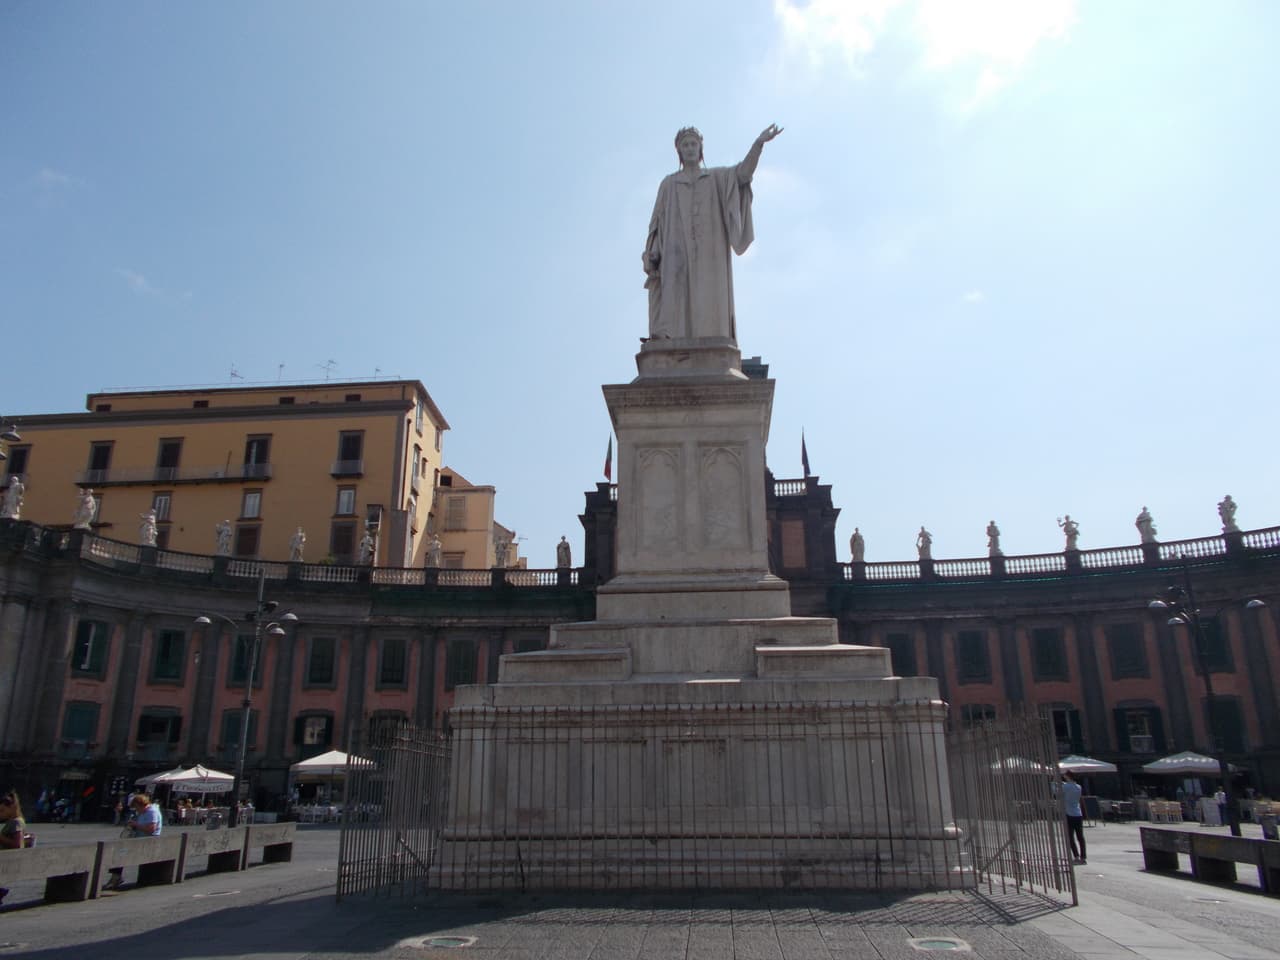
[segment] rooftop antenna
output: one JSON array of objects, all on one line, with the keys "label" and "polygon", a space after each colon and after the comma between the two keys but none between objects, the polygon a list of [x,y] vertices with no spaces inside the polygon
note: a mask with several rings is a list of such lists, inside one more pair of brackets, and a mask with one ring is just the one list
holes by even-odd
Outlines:
[{"label": "rooftop antenna", "polygon": [[331,359],[323,363],[317,363],[316,366],[322,368],[325,372],[325,379],[326,383],[330,378],[331,369],[336,366],[336,362]]},{"label": "rooftop antenna", "polygon": [[277,379],[279,383],[282,379],[283,370],[285,366],[284,362],[278,363],[278,375]]},{"label": "rooftop antenna", "polygon": [[374,379],[378,379],[381,372],[381,367],[375,367],[374,375]]},{"label": "rooftop antenna", "polygon": [[238,371],[234,363],[232,362],[229,373],[229,378],[231,381],[238,380],[243,380],[243,376]]}]

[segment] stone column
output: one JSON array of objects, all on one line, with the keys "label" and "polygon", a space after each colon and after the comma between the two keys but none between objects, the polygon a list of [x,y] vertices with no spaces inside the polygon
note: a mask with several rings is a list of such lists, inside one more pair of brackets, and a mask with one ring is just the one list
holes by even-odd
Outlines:
[{"label": "stone column", "polygon": [[1088,742],[1087,749],[1097,751],[1108,749],[1115,741],[1109,730],[1108,715],[1102,692],[1103,688],[1098,664],[1097,651],[1093,636],[1093,614],[1081,613],[1072,617],[1076,643],[1085,719]]},{"label": "stone column", "polygon": [[1004,678],[1004,693],[1007,700],[1015,704],[1023,702],[1025,698],[1021,657],[1017,641],[1016,621],[1012,619],[1000,619],[997,624],[999,649],[1002,674]]},{"label": "stone column", "polygon": [[211,625],[204,628],[194,680],[194,691],[191,704],[191,715],[189,723],[188,754],[191,759],[198,759],[210,754],[210,734],[213,728],[214,719],[212,715],[215,685],[222,647],[220,626]]},{"label": "stone column", "polygon": [[1154,614],[1152,618],[1155,628],[1155,643],[1163,689],[1167,698],[1166,702],[1169,719],[1169,750],[1190,749],[1195,745],[1194,727],[1189,706],[1186,683],[1179,655],[1177,634],[1167,624],[1167,613]]},{"label": "stone column", "polygon": [[486,682],[493,683],[497,681],[499,666],[499,661],[505,641],[506,631],[502,630],[497,630],[490,633],[485,641],[487,648]]},{"label": "stone column", "polygon": [[269,700],[259,712],[260,722],[266,721],[265,742],[265,758],[268,763],[284,761],[290,728],[291,701],[295,668],[296,652],[300,644],[296,627],[285,625],[286,636],[275,640],[275,661]]},{"label": "stone column", "polygon": [[435,667],[438,653],[439,631],[434,628],[425,628],[419,636],[418,651],[419,649],[415,722],[420,726],[432,726],[434,722],[436,679]]},{"label": "stone column", "polygon": [[[135,614],[127,623],[116,679],[116,687],[108,728],[107,755],[117,757],[122,763],[132,750],[132,721],[140,676],[144,635],[148,617],[144,614]],[[116,634],[116,625],[112,625],[112,633]]]},{"label": "stone column", "polygon": [[38,752],[54,752],[59,739],[63,699],[69,666],[69,655],[71,644],[71,628],[79,606],[75,601],[64,599],[54,601],[43,632],[42,647],[45,653],[42,675],[39,682],[36,707],[33,716],[33,740],[31,746]]},{"label": "stone column", "polygon": [[943,650],[942,627],[938,621],[925,621],[925,642],[926,664],[928,674],[938,679],[940,696],[944,700],[950,701],[949,680],[946,674],[945,661]]},{"label": "stone column", "polygon": [[34,598],[28,605],[24,634],[23,650],[29,654],[20,658],[17,663],[11,703],[8,714],[8,721],[0,732],[0,741],[6,751],[23,752],[31,750],[34,745],[30,738],[36,695],[43,666],[43,650],[40,641],[51,613],[51,602]]},{"label": "stone column", "polygon": [[1263,611],[1243,609],[1237,615],[1241,623],[1241,636],[1251,693],[1263,743],[1271,746],[1280,745],[1280,708],[1278,708],[1276,692],[1271,682],[1271,667],[1259,621]]},{"label": "stone column", "polygon": [[353,628],[350,634],[350,646],[347,695],[345,708],[344,731],[339,749],[346,749],[351,746],[353,734],[362,727],[365,701],[365,693],[368,659],[371,645],[369,628],[365,626]]},{"label": "stone column", "polygon": [[[24,652],[29,652],[29,645],[24,642],[29,599],[6,595],[0,605],[0,722],[6,731],[10,730],[14,721],[11,710],[13,703],[18,670]],[[6,742],[4,749],[10,749]]]}]

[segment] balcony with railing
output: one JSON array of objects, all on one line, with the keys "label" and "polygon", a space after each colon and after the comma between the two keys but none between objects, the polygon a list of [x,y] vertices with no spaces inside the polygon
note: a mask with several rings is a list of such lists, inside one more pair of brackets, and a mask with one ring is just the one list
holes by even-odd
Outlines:
[{"label": "balcony with railing", "polygon": [[363,476],[363,459],[340,460],[333,461],[331,469],[331,475],[335,477],[359,477]]},{"label": "balcony with railing", "polygon": [[86,487],[103,487],[137,485],[161,485],[253,481],[263,481],[271,479],[273,470],[271,463],[254,463],[250,464],[226,464],[209,466],[113,468],[99,470],[89,469],[77,473],[76,484]]}]

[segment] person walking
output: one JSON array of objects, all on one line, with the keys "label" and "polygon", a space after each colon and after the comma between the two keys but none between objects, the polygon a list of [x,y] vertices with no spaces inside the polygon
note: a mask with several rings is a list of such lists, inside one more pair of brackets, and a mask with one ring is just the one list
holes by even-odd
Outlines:
[{"label": "person walking", "polygon": [[[15,790],[6,790],[0,797],[0,834],[0,850],[20,849],[24,846],[25,823],[20,802]],[[5,887],[0,887],[0,903],[8,895],[9,889]]]},{"label": "person walking", "polygon": [[[133,795],[131,803],[133,815],[125,828],[131,838],[160,837],[163,826],[163,816],[159,808],[145,792]],[[109,868],[110,877],[103,887],[104,890],[119,890],[122,884],[123,867]]]},{"label": "person walking", "polygon": [[1086,864],[1086,845],[1083,830],[1082,789],[1071,771],[1063,772],[1063,780],[1061,794],[1070,849],[1073,859],[1080,864]]}]

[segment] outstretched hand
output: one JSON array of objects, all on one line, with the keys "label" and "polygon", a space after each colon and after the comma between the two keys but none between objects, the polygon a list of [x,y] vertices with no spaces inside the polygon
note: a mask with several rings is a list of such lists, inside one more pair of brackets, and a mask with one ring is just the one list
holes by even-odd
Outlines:
[{"label": "outstretched hand", "polygon": [[757,138],[757,142],[762,144],[770,141],[778,136],[784,129],[774,124],[770,124]]}]

